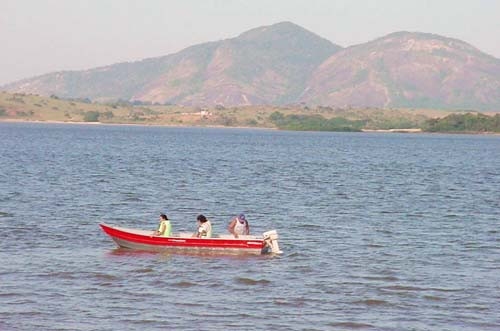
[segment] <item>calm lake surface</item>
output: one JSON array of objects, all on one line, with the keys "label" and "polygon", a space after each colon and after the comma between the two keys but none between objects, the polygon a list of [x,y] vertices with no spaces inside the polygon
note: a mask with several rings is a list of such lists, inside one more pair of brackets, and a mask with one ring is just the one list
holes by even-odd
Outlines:
[{"label": "calm lake surface", "polygon": [[[500,330],[500,136],[289,132],[264,130],[10,123],[0,123],[0,330],[426,330]],[[172,222],[174,231],[195,231],[195,217],[202,212],[212,221],[215,233],[224,233],[231,217],[244,211],[254,234],[277,228],[282,256],[223,256],[163,253],[141,253],[119,249],[99,228],[100,221],[145,229],[156,229],[159,213],[166,212]]]}]

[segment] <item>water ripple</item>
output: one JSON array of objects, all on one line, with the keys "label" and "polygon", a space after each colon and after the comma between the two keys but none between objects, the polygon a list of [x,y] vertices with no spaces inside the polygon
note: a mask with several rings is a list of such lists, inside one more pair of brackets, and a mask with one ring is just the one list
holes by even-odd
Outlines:
[{"label": "water ripple", "polygon": [[265,279],[255,280],[254,279],[241,277],[237,277],[235,280],[237,283],[247,285],[267,285],[271,283],[271,281]]},{"label": "water ripple", "polygon": [[[288,132],[268,130],[65,125],[0,123],[0,170],[10,176],[0,175],[0,330],[109,330],[141,328],[155,330],[308,330],[496,330],[500,328],[498,271],[500,195],[500,139],[491,136],[419,135]],[[202,252],[144,252],[120,249],[97,226],[102,222],[153,230],[162,211],[170,217],[174,232],[195,232],[197,215],[203,213],[211,220],[215,234],[226,233],[230,219],[241,212],[246,214],[254,234],[277,228],[283,255],[231,256]]]}]

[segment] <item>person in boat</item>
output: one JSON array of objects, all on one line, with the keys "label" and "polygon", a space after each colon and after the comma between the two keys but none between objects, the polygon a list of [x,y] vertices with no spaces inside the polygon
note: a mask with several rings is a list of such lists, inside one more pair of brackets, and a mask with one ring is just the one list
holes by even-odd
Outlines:
[{"label": "person in boat", "polygon": [[154,234],[157,236],[168,237],[172,236],[171,235],[171,224],[168,218],[164,213],[160,214],[160,221],[158,229]]},{"label": "person in boat", "polygon": [[248,235],[250,234],[250,230],[248,222],[244,214],[239,214],[239,215],[233,218],[230,222],[228,227],[228,231],[236,238],[237,238],[241,235]]},{"label": "person in boat", "polygon": [[210,221],[209,222],[205,216],[201,214],[197,216],[198,228],[197,232],[193,234],[192,238],[193,237],[202,238],[211,238],[212,234],[212,227]]}]

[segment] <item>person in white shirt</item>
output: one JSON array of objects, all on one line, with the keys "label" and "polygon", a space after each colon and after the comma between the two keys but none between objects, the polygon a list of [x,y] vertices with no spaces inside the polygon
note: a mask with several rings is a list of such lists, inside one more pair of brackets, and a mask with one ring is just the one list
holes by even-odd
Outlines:
[{"label": "person in white shirt", "polygon": [[237,238],[241,235],[248,235],[250,234],[250,230],[248,222],[244,214],[239,214],[239,215],[233,218],[230,222],[228,227],[228,231],[236,238]]},{"label": "person in white shirt", "polygon": [[198,231],[194,233],[192,237],[203,238],[211,238],[212,234],[212,227],[210,221],[207,220],[205,216],[201,214],[197,216],[198,226]]}]

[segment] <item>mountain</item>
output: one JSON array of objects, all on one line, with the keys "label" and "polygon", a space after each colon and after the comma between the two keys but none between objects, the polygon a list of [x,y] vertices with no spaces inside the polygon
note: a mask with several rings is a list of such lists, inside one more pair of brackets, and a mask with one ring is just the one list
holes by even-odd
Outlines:
[{"label": "mountain", "polygon": [[356,107],[395,107],[412,108],[500,110],[500,60],[485,54],[465,42],[432,34],[409,32],[397,32],[367,43],[346,48],[334,54],[319,66],[312,75],[300,100],[308,104],[337,106],[344,107],[348,105]]},{"label": "mountain", "polygon": [[294,102],[303,90],[308,79],[317,66],[342,48],[290,22],[283,22],[274,25],[261,27],[248,31],[235,38],[193,46],[171,55],[134,62],[117,64],[84,71],[68,71],[52,73],[6,85],[1,89],[13,92],[33,93],[43,95],[55,95],[65,98],[88,98],[100,101],[123,99],[133,101],[173,103],[184,105],[217,105],[284,104]]},{"label": "mountain", "polygon": [[0,88],[5,91],[59,96],[65,98],[89,98],[96,101],[109,101],[122,100],[197,106],[283,105],[301,103],[314,106],[403,108],[464,109],[500,111],[500,60],[484,53],[462,41],[432,34],[413,32],[397,32],[363,44],[342,48],[289,21],[250,30],[234,38],[196,45],[170,55],[134,62],[117,64],[83,71],[67,71],[52,73],[12,83]]}]

